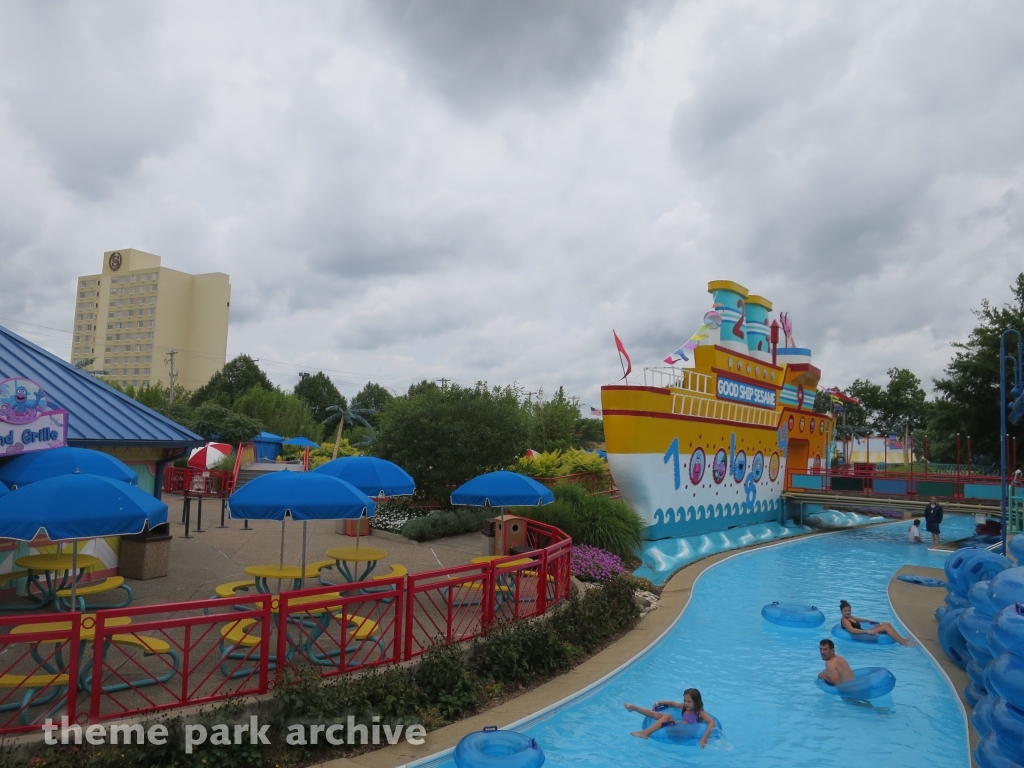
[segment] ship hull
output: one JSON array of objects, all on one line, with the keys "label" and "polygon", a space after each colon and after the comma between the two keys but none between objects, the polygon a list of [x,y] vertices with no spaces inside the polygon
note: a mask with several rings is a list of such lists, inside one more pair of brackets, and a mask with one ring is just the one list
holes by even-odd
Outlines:
[{"label": "ship hull", "polygon": [[[687,537],[740,526],[785,520],[782,494],[786,487],[787,466],[800,473],[823,464],[829,430],[821,415],[784,406],[761,417],[748,409],[746,418],[764,422],[755,425],[717,419],[697,418],[674,412],[679,409],[680,390],[654,387],[608,386],[602,389],[607,454],[611,474],[625,501],[639,514],[646,527],[646,540]],[[793,432],[778,425],[793,423]]]}]

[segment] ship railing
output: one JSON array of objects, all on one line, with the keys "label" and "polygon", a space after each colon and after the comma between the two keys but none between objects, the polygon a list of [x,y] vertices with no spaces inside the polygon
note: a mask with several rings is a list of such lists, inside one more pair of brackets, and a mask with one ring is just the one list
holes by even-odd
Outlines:
[{"label": "ship railing", "polygon": [[714,396],[713,381],[713,376],[688,369],[669,367],[644,367],[644,378],[645,386],[652,386],[673,389],[681,389],[710,396]]},{"label": "ship railing", "polygon": [[698,395],[673,392],[672,414],[774,428],[777,424],[778,413],[774,410],[725,401]]}]

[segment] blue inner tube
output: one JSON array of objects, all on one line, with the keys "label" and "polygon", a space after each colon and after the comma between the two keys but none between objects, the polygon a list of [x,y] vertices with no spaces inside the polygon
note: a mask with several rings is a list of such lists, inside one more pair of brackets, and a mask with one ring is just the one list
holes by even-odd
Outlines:
[{"label": "blue inner tube", "polygon": [[1019,768],[1019,765],[1005,756],[1000,749],[994,732],[990,732],[980,740],[974,752],[974,757],[980,768]]},{"label": "blue inner tube", "polygon": [[987,632],[993,623],[993,619],[980,613],[976,608],[972,607],[964,610],[959,616],[957,621],[961,633],[966,641],[970,644],[987,647]]},{"label": "blue inner tube", "polygon": [[990,716],[991,727],[997,738],[999,746],[1004,755],[1018,763],[1024,763],[1024,711],[1001,699],[997,699],[993,703]]},{"label": "blue inner tube", "polygon": [[1024,603],[1024,567],[1015,567],[1001,572],[992,578],[989,587],[988,595],[992,605],[997,613],[1003,609],[1016,603]]},{"label": "blue inner tube", "polygon": [[822,625],[825,620],[824,614],[813,605],[774,602],[763,607],[761,611],[763,618],[771,623],[782,626],[801,628],[814,628]]},{"label": "blue inner tube", "polygon": [[482,731],[469,734],[462,739],[455,748],[454,758],[457,768],[538,768],[545,763],[544,753],[535,740],[523,734],[512,731],[498,730],[496,726],[488,726]]},{"label": "blue inner tube", "polygon": [[901,574],[896,578],[899,580],[910,583],[930,587],[946,587],[946,582],[938,579],[920,576],[913,574]]},{"label": "blue inner tube", "polygon": [[991,720],[992,708],[997,699],[995,696],[989,695],[984,697],[975,705],[971,717],[971,721],[979,737],[982,737],[992,730]]},{"label": "blue inner tube", "polygon": [[1017,603],[1004,609],[997,614],[989,638],[990,651],[997,656],[997,648],[992,647],[993,636],[996,643],[1005,651],[1011,651],[1024,659],[1024,603]]},{"label": "blue inner tube", "polygon": [[970,681],[964,689],[963,694],[965,699],[972,707],[976,706],[981,699],[987,697],[987,691],[972,681]]},{"label": "blue inner tube", "polygon": [[[702,721],[694,724],[682,724],[682,711],[678,708],[659,705],[654,709],[659,712],[666,711],[676,719],[677,725],[662,727],[650,735],[649,740],[676,746],[698,746],[708,727],[706,723]],[[724,736],[720,721],[712,715],[714,726],[709,740],[720,739]],[[644,717],[643,726],[644,730],[655,722],[652,718]]]},{"label": "blue inner tube", "polygon": [[1017,534],[1008,540],[1008,548],[1012,556],[1018,561],[1018,565],[1024,564],[1024,534]]},{"label": "blue inner tube", "polygon": [[881,697],[889,693],[894,689],[896,681],[894,676],[889,670],[879,667],[869,667],[852,670],[856,679],[834,686],[829,684],[820,678],[816,679],[816,685],[825,692],[845,698],[862,699],[869,699]]},{"label": "blue inner tube", "polygon": [[989,580],[1013,565],[1008,558],[982,549],[967,548],[959,551],[948,557],[945,566],[945,573],[947,577],[949,590],[958,594],[963,597],[967,597],[969,589],[978,581]]},{"label": "blue inner tube", "polygon": [[1019,709],[1024,710],[1024,660],[1012,653],[1007,653],[995,658],[986,668],[985,675],[988,690],[1010,703]]},{"label": "blue inner tube", "polygon": [[[834,625],[831,631],[832,635],[841,638],[863,643],[883,645],[890,645],[895,643],[895,640],[887,634],[855,634],[851,633],[842,627],[841,622]],[[879,625],[874,622],[862,622],[862,629],[870,629]]]},{"label": "blue inner tube", "polygon": [[967,647],[966,641],[961,633],[957,619],[964,609],[950,609],[938,624],[938,639],[943,650],[950,659],[961,669],[965,669],[967,664],[971,657]]},{"label": "blue inner tube", "polygon": [[988,591],[990,585],[990,581],[985,580],[975,583],[968,592],[968,599],[971,605],[976,609],[979,614],[989,617],[994,617],[998,611],[989,596]]},{"label": "blue inner tube", "polygon": [[945,604],[951,609],[962,609],[971,607],[971,602],[965,597],[960,596],[953,592],[949,592],[944,599]]}]

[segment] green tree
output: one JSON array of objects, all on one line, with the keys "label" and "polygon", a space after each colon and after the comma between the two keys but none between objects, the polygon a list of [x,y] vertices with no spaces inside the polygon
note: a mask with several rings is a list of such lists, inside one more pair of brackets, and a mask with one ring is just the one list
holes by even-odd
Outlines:
[{"label": "green tree", "polygon": [[211,402],[207,402],[189,410],[186,417],[187,420],[180,423],[208,440],[218,440],[230,443],[237,443],[251,440],[265,428],[260,421]]},{"label": "green tree", "polygon": [[399,464],[415,478],[419,494],[431,499],[445,501],[454,487],[479,474],[509,466],[526,451],[530,434],[531,418],[529,411],[521,402],[519,389],[510,386],[489,388],[482,382],[473,387],[450,385],[444,388],[425,386],[414,394],[392,400],[380,413],[379,426],[370,446],[371,453]]},{"label": "green tree", "polygon": [[305,401],[308,405],[313,419],[321,425],[328,415],[327,408],[333,405],[347,405],[346,399],[323,371],[314,374],[303,372],[299,373],[299,380],[294,389],[294,394]]},{"label": "green tree", "polygon": [[[999,357],[1000,336],[1006,330],[1012,328],[1024,333],[1024,273],[1020,273],[1010,287],[1012,301],[1002,306],[994,306],[986,299],[975,313],[980,324],[971,331],[967,341],[953,343],[954,355],[946,370],[946,376],[934,381],[938,397],[929,410],[928,427],[933,457],[943,461],[954,461],[956,434],[960,434],[965,442],[970,435],[975,464],[997,464],[1000,455]],[[1024,424],[1008,427],[1008,434],[1020,440],[1024,437]]]},{"label": "green tree", "polygon": [[541,452],[546,452],[556,450],[563,451],[576,446],[577,442],[574,436],[576,425],[580,419],[579,400],[574,397],[567,397],[562,386],[550,400],[543,400],[543,390],[539,391],[538,401],[529,403],[532,417],[532,424],[530,436],[530,447]]},{"label": "green tree", "polygon": [[589,450],[605,441],[603,423],[602,419],[579,417],[576,421],[574,428],[574,440],[575,446]]},{"label": "green tree", "polygon": [[267,431],[286,437],[304,436],[319,443],[323,436],[323,426],[313,418],[309,406],[304,400],[293,394],[287,394],[276,388],[268,390],[257,384],[236,399],[231,409],[237,413],[248,416],[262,423]]},{"label": "green tree", "polygon": [[377,423],[377,414],[395,397],[386,388],[373,382],[367,382],[363,389],[353,398],[352,404],[354,408],[360,409],[366,412],[366,419],[374,428]]},{"label": "green tree", "polygon": [[226,363],[222,369],[213,375],[207,383],[194,392],[191,401],[194,406],[207,402],[214,402],[229,408],[238,397],[257,386],[267,390],[276,389],[267,376],[250,356],[242,354]]}]

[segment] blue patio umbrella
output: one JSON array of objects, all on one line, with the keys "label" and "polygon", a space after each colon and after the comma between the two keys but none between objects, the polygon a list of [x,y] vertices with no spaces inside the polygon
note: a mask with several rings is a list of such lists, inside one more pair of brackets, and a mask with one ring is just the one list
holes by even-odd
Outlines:
[{"label": "blue patio umbrella", "polygon": [[0,482],[11,488],[20,488],[39,481],[57,476],[79,473],[104,477],[135,485],[139,482],[136,472],[114,456],[98,451],[72,447],[62,447],[49,450],[21,454],[0,466]]},{"label": "blue patio umbrella", "polygon": [[[35,482],[0,496],[0,537],[30,542],[42,532],[52,541],[73,540],[72,571],[77,574],[78,539],[134,534],[167,522],[167,505],[139,488],[120,481],[89,474],[66,474]],[[76,606],[76,579],[72,580],[71,605]]]},{"label": "blue patio umbrella", "polygon": [[284,560],[284,534],[286,517],[303,521],[303,538],[301,571],[304,582],[306,559],[306,523],[310,520],[335,519],[355,519],[376,514],[374,502],[358,489],[346,482],[327,475],[301,472],[279,471],[261,476],[247,483],[229,497],[228,502],[231,518],[239,519],[282,520],[280,566]]},{"label": "blue patio umbrella", "polygon": [[[554,497],[552,491],[531,478],[511,471],[500,470],[479,476],[465,483],[452,493],[451,504],[459,506],[500,507],[501,529],[504,533],[504,506],[537,506],[553,503]],[[500,550],[504,552],[503,542]]]},{"label": "blue patio umbrella", "polygon": [[348,482],[370,497],[377,496],[385,497],[411,495],[415,490],[415,481],[404,469],[389,461],[369,456],[353,456],[336,459],[326,463],[315,469],[313,473],[333,476]]}]

